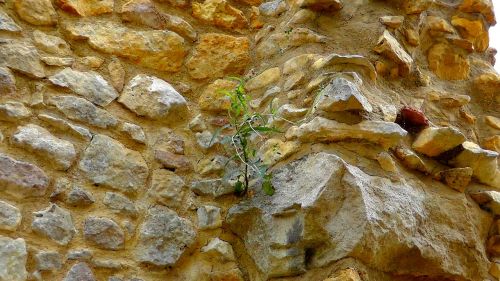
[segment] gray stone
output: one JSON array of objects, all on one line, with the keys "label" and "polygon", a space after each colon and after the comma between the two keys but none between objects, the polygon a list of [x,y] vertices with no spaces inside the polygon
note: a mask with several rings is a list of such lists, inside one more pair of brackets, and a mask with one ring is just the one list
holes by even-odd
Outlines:
[{"label": "gray stone", "polygon": [[105,135],[95,135],[90,144],[86,149],[79,164],[79,169],[84,172],[85,176],[95,184],[101,185],[127,192],[135,192],[140,188],[146,186],[146,182],[149,170],[147,165],[140,153],[126,148],[123,144]]},{"label": "gray stone", "polygon": [[84,207],[92,204],[96,201],[95,200],[93,196],[90,192],[86,190],[76,186],[71,190],[68,193],[65,200],[67,204],[74,206]]},{"label": "gray stone", "polygon": [[22,238],[12,239],[8,237],[0,236],[0,280],[5,281],[25,281],[27,278],[26,264],[27,262],[27,253],[25,241]]},{"label": "gray stone", "polygon": [[8,94],[12,94],[16,92],[16,81],[15,77],[11,71],[8,68],[0,66],[0,94],[4,95]]},{"label": "gray stone", "polygon": [[144,132],[142,128],[138,125],[126,122],[122,123],[119,129],[122,132],[126,134],[133,140],[139,143],[145,144],[146,142],[146,137]]},{"label": "gray stone", "polygon": [[70,250],[67,255],[67,259],[70,260],[89,261],[92,259],[93,255],[92,251],[88,249],[77,249],[73,250]]},{"label": "gray stone", "polygon": [[148,212],[145,220],[141,227],[138,240],[138,244],[135,250],[135,256],[137,261],[151,264],[159,266],[171,266],[175,264],[182,254],[186,247],[190,247],[195,242],[196,233],[194,228],[189,220],[179,217],[176,212],[162,206],[153,206]]},{"label": "gray stone", "polygon": [[228,194],[234,193],[234,187],[229,184],[225,179],[212,179],[208,180],[193,181],[191,184],[191,190],[195,193],[199,195],[207,195],[215,197],[219,197]]},{"label": "gray stone", "polygon": [[314,110],[321,110],[327,112],[332,112],[352,110],[357,110],[369,112],[373,110],[372,106],[364,96],[356,84],[344,78],[335,78],[320,92],[318,100]]},{"label": "gray stone", "polygon": [[32,164],[14,159],[4,154],[0,154],[0,183],[3,187],[3,191],[8,193],[18,198],[43,196],[45,193],[49,183],[49,179],[45,173],[38,167]]},{"label": "gray stone", "polygon": [[37,49],[29,43],[22,41],[11,39],[0,39],[0,65],[9,67],[11,69],[18,71],[35,78],[41,78],[45,77],[45,71],[40,59]]},{"label": "gray stone", "polygon": [[136,217],[138,215],[138,211],[134,203],[126,197],[120,194],[113,192],[106,192],[103,202],[105,206],[118,213],[119,213],[132,216],[132,217]]},{"label": "gray stone", "polygon": [[44,251],[40,251],[35,255],[36,269],[42,271],[51,271],[60,270],[62,267],[62,255],[57,252]]},{"label": "gray stone", "polygon": [[125,236],[123,231],[117,223],[112,220],[108,218],[102,217],[89,217],[85,219],[83,232],[85,240],[91,243],[97,247],[101,249],[112,250],[119,250],[124,248]]},{"label": "gray stone", "polygon": [[168,170],[163,169],[159,169],[152,172],[151,186],[148,194],[155,199],[155,201],[161,204],[171,208],[178,208],[181,206],[185,192],[186,186],[184,180],[173,172]]},{"label": "gray stone", "polygon": [[70,212],[60,207],[55,204],[51,204],[47,209],[33,213],[34,216],[32,224],[32,228],[35,232],[48,238],[54,241],[60,245],[67,245],[73,238],[76,232],[75,226],[74,226]]},{"label": "gray stone", "polygon": [[31,116],[31,113],[29,109],[25,107],[23,103],[11,101],[1,104],[0,105],[0,120],[2,121],[6,121],[17,122],[23,119],[25,119]]},{"label": "gray stone", "polygon": [[203,206],[202,206],[197,209],[198,223],[198,227],[203,230],[208,229],[214,229],[218,228],[222,226],[221,209],[218,207],[207,205]]},{"label": "gray stone", "polygon": [[18,127],[16,133],[11,138],[11,143],[41,156],[50,161],[50,164],[55,168],[59,170],[67,170],[72,164],[76,158],[76,152],[72,143],[68,141],[60,139],[54,136],[46,129],[37,125],[31,124],[24,126]]},{"label": "gray stone", "polygon": [[121,270],[126,269],[127,265],[126,261],[122,260],[108,259],[95,259],[95,257],[92,261],[92,264],[94,268],[101,268],[111,270]]},{"label": "gray stone", "polygon": [[[246,200],[231,208],[226,219],[232,231],[243,240],[247,252],[253,259],[265,278],[295,275],[306,270],[306,254],[308,258],[307,269],[314,269],[348,257],[358,259],[370,268],[390,273],[439,278],[454,275],[471,280],[487,278],[489,264],[484,244],[492,219],[476,206],[471,204],[463,194],[433,185],[433,181],[422,181],[401,170],[404,181],[392,181],[386,178],[368,175],[357,167],[347,164],[344,160],[333,154],[323,152],[311,154],[274,170],[272,181],[277,193],[269,197],[258,189],[251,199]],[[357,155],[349,159],[361,164],[361,157]],[[423,264],[428,266],[413,267],[408,265]],[[470,267],[471,261],[476,266]]]},{"label": "gray stone", "polygon": [[64,281],[96,281],[96,279],[92,271],[87,264],[83,262],[79,262],[71,267],[71,268],[68,272],[63,280]]},{"label": "gray stone", "polygon": [[236,260],[232,246],[229,243],[218,238],[212,238],[209,242],[208,244],[201,248],[201,252],[215,257],[220,259],[225,262],[230,261],[236,261]]},{"label": "gray stone", "polygon": [[201,132],[205,130],[206,130],[206,126],[202,116],[203,115],[199,114],[193,118],[188,125],[189,129],[194,132]]},{"label": "gray stone", "polygon": [[0,11],[0,30],[3,31],[7,31],[17,33],[22,31],[22,28],[18,25],[15,22],[8,14],[1,10]]},{"label": "gray stone", "polygon": [[77,94],[98,105],[105,106],[118,97],[118,94],[114,88],[99,74],[93,71],[85,72],[76,71],[70,68],[65,68],[65,69],[54,75],[48,78],[52,83],[59,86],[68,88]]},{"label": "gray stone", "polygon": [[21,222],[22,216],[20,210],[16,207],[4,201],[0,201],[0,230],[3,230],[14,231],[17,229]]},{"label": "gray stone", "polygon": [[287,11],[287,6],[286,1],[282,0],[273,0],[275,1],[270,1],[262,3],[259,7],[260,13],[265,16],[275,17],[278,16],[284,12]]},{"label": "gray stone", "polygon": [[63,39],[59,37],[46,34],[43,32],[36,29],[33,33],[33,39],[35,46],[41,50],[51,54],[64,56],[67,55],[71,55],[71,50],[69,45]]},{"label": "gray stone", "polygon": [[54,127],[67,132],[69,131],[72,134],[86,140],[90,140],[92,138],[92,134],[87,128],[73,124],[65,120],[51,115],[45,114],[39,114],[37,118]]},{"label": "gray stone", "polygon": [[68,118],[77,121],[86,123],[90,125],[96,126],[102,128],[114,127],[118,124],[118,120],[111,114],[104,110],[96,106],[90,102],[82,98],[71,96],[57,96],[49,99],[48,103],[55,106],[60,111]]},{"label": "gray stone", "polygon": [[141,74],[134,77],[125,87],[118,101],[135,113],[140,116],[144,116],[151,119],[160,119],[165,118],[170,114],[186,107],[187,103],[183,96],[176,91],[169,83],[156,77]]}]

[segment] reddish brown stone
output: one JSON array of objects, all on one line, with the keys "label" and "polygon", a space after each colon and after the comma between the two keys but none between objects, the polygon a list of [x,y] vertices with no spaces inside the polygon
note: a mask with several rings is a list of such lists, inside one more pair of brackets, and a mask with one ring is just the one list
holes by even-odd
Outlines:
[{"label": "reddish brown stone", "polygon": [[38,167],[30,163],[19,161],[1,153],[0,155],[0,186],[2,186],[2,190],[16,197],[21,198],[39,196],[43,196],[45,193],[50,180],[43,171]]}]

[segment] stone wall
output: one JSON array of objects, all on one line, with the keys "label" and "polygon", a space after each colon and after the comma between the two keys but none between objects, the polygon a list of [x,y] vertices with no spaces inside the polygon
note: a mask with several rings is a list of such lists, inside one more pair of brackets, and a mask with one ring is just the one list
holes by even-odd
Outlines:
[{"label": "stone wall", "polygon": [[[45,280],[84,281],[138,281],[181,280],[192,281],[271,280],[367,281],[402,280],[500,280],[500,228],[495,216],[500,215],[500,174],[497,155],[500,150],[500,76],[493,70],[495,50],[488,47],[488,28],[496,23],[491,0],[241,0],[46,0],[0,0],[0,281]],[[253,139],[259,148],[257,155],[273,171],[274,196],[265,195],[256,183],[245,197],[234,196],[232,171],[242,166],[231,160],[214,132],[228,123],[229,99],[219,90],[237,86],[230,76],[242,77],[254,111],[268,113],[270,108],[277,108],[274,124],[283,132]]]}]

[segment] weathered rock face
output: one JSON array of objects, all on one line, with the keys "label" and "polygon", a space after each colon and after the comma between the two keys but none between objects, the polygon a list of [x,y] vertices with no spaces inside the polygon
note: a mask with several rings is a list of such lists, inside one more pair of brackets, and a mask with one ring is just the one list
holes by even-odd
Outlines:
[{"label": "weathered rock face", "polygon": [[[359,169],[346,163],[336,155],[324,153],[316,153],[303,158],[275,171],[273,180],[278,196],[268,197],[260,194],[231,208],[228,215],[228,221],[233,231],[243,239],[246,249],[263,274],[268,277],[290,276],[306,271],[306,251],[308,256],[308,267],[320,267],[346,257],[355,257],[371,267],[398,275],[427,275],[454,278],[461,276],[471,280],[479,277],[484,278],[488,275],[487,258],[483,244],[490,218],[469,202],[463,195],[442,190],[429,193],[431,188],[420,182],[394,183],[387,179],[368,175]],[[421,265],[407,268],[406,264]],[[468,267],[471,262],[478,266]],[[433,261],[440,260],[440,264]]]},{"label": "weathered rock face", "polygon": [[126,86],[118,101],[140,116],[145,116],[152,119],[161,119],[166,117],[172,113],[186,107],[186,100],[167,82],[155,77],[142,75],[138,75],[131,80]]},{"label": "weathered rock face", "polygon": [[194,241],[196,233],[191,223],[187,220],[178,216],[175,212],[165,207],[160,206],[156,206],[148,210],[145,222],[142,225],[139,234],[139,244],[136,250],[136,259],[141,262],[147,263],[159,266],[170,266],[175,264],[182,254],[185,248],[191,245]]},{"label": "weathered rock face", "polygon": [[135,192],[140,188],[145,186],[148,173],[148,167],[140,154],[136,151],[130,150],[124,147],[124,145],[113,139],[104,135],[95,135],[90,144],[86,149],[79,164],[79,168],[94,184],[101,185],[127,192]]},{"label": "weathered rock face", "polygon": [[184,40],[182,37],[173,32],[167,31],[137,31],[129,29],[123,26],[107,22],[100,24],[95,24],[88,22],[81,22],[76,24],[71,23],[66,25],[67,32],[70,32],[72,38],[79,39],[87,39],[91,47],[102,52],[123,57],[143,66],[162,71],[178,71],[182,65],[187,52]]},{"label": "weathered rock face", "polygon": [[27,272],[25,268],[27,260],[27,253],[25,240],[21,238],[13,239],[6,237],[0,235],[0,280],[23,281],[27,279]]},{"label": "weathered rock face", "polygon": [[229,74],[241,74],[249,63],[250,57],[249,53],[250,43],[247,37],[235,37],[222,34],[209,33],[200,36],[199,42],[195,49],[191,58],[186,62],[186,66],[191,76],[196,79],[215,78],[222,77]]},{"label": "weathered rock face", "polygon": [[[491,281],[500,277],[500,113],[500,75],[494,69],[497,46],[490,46],[490,29],[496,22],[491,0],[0,0],[0,281],[34,280],[95,281],[317,281]],[[242,183],[249,185],[248,192],[240,192]],[[249,138],[232,136],[238,131]]]}]

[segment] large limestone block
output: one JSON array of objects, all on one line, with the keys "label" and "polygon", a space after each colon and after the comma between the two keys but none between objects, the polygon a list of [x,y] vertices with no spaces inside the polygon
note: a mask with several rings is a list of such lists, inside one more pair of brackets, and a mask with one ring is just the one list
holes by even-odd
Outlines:
[{"label": "large limestone block", "polygon": [[59,170],[65,170],[69,169],[76,158],[76,151],[72,143],[66,140],[60,139],[53,135],[46,129],[37,125],[31,124],[18,127],[16,133],[12,136],[11,140],[14,145],[32,152],[41,156],[50,161],[50,165]]},{"label": "large limestone block", "polygon": [[151,30],[143,31],[133,30],[121,25],[111,22],[95,22],[82,21],[75,23],[66,23],[65,29],[73,39],[87,39],[91,47],[102,52],[126,58],[139,65],[161,71],[175,72],[180,70],[188,50],[183,38],[174,32],[162,30]]},{"label": "large limestone block", "polygon": [[27,262],[27,252],[25,240],[21,238],[13,239],[8,237],[0,236],[0,281],[25,281],[27,278],[26,264]]},{"label": "large limestone block", "polygon": [[200,35],[199,43],[195,48],[192,57],[186,62],[186,66],[191,76],[196,79],[215,78],[223,77],[226,75],[237,75],[243,73],[250,61],[250,55],[249,50],[250,46],[250,42],[247,37],[236,37],[224,34],[210,33]]},{"label": "large limestone block", "polygon": [[85,176],[95,184],[101,185],[127,192],[135,192],[140,188],[146,186],[146,181],[148,174],[148,166],[139,152],[128,149],[121,143],[105,135],[95,135],[90,144],[86,149],[79,164],[79,168],[85,175]]},{"label": "large limestone block", "polygon": [[489,264],[484,245],[491,222],[491,217],[469,201],[463,194],[442,187],[429,185],[415,178],[404,181],[394,182],[386,178],[368,175],[357,167],[348,164],[336,155],[321,152],[306,156],[274,171],[272,182],[277,192],[271,197],[256,189],[256,196],[239,203],[230,209],[226,220],[232,231],[242,239],[246,251],[251,257],[265,278],[295,275],[304,272],[307,255],[307,269],[322,267],[347,257],[354,258],[375,270],[397,275],[419,276],[439,280],[447,279],[482,280],[488,277]]},{"label": "large limestone block", "polygon": [[18,198],[37,196],[43,196],[45,193],[49,183],[49,179],[42,169],[32,164],[14,159],[4,154],[0,154],[0,183],[2,186],[2,191],[10,194]]},{"label": "large limestone block", "polygon": [[413,149],[428,156],[432,157],[437,156],[442,153],[452,149],[463,143],[465,141],[465,137],[458,129],[451,127],[428,127],[420,132],[416,138],[412,145]]},{"label": "large limestone block", "polygon": [[187,103],[185,99],[181,94],[177,92],[175,88],[167,82],[156,77],[139,74],[132,79],[125,87],[118,101],[138,115],[147,117],[151,119],[163,119],[173,113],[178,112],[187,106]]},{"label": "large limestone block", "polygon": [[286,131],[286,139],[297,139],[303,142],[322,142],[345,141],[352,139],[357,139],[366,140],[380,145],[385,148],[389,148],[397,145],[402,138],[408,133],[395,123],[382,121],[364,121],[355,125],[350,125],[331,120],[321,117],[315,117],[314,119],[299,126],[292,126]]},{"label": "large limestone block", "polygon": [[76,71],[70,68],[65,68],[65,69],[48,78],[53,84],[70,89],[77,94],[98,105],[105,106],[115,99],[118,95],[114,88],[99,74],[93,71],[85,72]]}]

